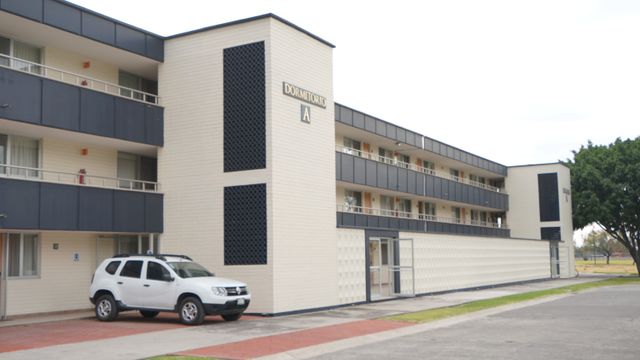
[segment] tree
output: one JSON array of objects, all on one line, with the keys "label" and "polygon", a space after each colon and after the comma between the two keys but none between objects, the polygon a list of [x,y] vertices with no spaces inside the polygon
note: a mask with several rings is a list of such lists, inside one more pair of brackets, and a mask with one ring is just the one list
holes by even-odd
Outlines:
[{"label": "tree", "polygon": [[619,138],[610,145],[594,145],[589,141],[586,147],[582,145],[579,151],[573,151],[574,158],[565,163],[571,170],[573,218],[574,229],[581,228],[591,223],[596,223],[610,236],[622,244],[627,250],[634,261],[640,275],[639,247],[640,241],[640,137],[633,139],[622,140]]},{"label": "tree", "polygon": [[586,251],[587,254],[590,253],[598,252],[606,256],[607,264],[611,263],[610,262],[610,258],[613,254],[625,251],[626,250],[621,243],[611,237],[604,231],[592,231],[587,237],[584,242],[583,247],[583,251]]}]

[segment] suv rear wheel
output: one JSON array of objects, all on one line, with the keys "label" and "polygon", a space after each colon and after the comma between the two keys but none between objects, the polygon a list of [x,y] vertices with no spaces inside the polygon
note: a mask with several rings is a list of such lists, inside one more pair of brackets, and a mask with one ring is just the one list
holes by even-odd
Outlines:
[{"label": "suv rear wheel", "polygon": [[187,297],[181,301],[178,311],[180,320],[183,324],[189,325],[193,325],[200,324],[204,321],[204,309],[200,300],[194,297]]},{"label": "suv rear wheel", "polygon": [[117,305],[113,297],[109,294],[105,294],[98,298],[95,304],[95,309],[96,317],[101,321],[113,321],[118,315],[118,310]]}]

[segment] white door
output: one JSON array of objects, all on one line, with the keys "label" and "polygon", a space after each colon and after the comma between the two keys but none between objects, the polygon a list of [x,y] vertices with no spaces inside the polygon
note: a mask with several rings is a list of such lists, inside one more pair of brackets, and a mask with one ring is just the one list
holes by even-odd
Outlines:
[{"label": "white door", "polygon": [[171,276],[171,272],[159,262],[152,261],[148,261],[145,273],[146,277],[143,283],[143,289],[145,301],[146,302],[145,307],[160,309],[173,309],[175,305],[175,300],[176,282],[170,280]]},{"label": "white door", "polygon": [[140,260],[128,260],[123,267],[117,279],[117,283],[120,293],[122,302],[128,306],[139,306],[143,305],[145,301],[143,281],[141,277],[143,269],[143,265],[144,261]]}]

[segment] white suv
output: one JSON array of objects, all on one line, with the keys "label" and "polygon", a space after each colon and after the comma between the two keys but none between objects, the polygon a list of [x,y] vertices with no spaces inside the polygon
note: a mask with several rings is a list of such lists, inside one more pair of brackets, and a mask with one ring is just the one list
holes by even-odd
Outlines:
[{"label": "white suv", "polygon": [[182,255],[117,255],[102,262],[94,273],[90,289],[90,300],[95,306],[96,317],[102,321],[113,321],[121,310],[139,310],[143,317],[153,318],[161,311],[178,312],[181,322],[190,325],[202,323],[205,315],[220,315],[227,321],[238,320],[251,301],[246,284],[233,280],[217,277],[202,266],[194,262],[189,257]]}]

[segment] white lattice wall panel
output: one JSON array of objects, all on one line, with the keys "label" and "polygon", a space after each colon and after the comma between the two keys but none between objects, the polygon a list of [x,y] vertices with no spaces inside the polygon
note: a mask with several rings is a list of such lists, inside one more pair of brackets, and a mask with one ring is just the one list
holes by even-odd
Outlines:
[{"label": "white lattice wall panel", "polygon": [[[416,293],[426,293],[505,283],[545,278],[550,276],[549,249],[547,241],[492,238],[449,235],[406,233],[401,233],[400,238],[414,238]],[[410,286],[405,279],[402,286]],[[401,253],[401,260],[406,258]]]},{"label": "white lattice wall panel", "polygon": [[365,239],[363,230],[341,229],[337,229],[338,285],[338,300],[340,304],[359,302],[366,300],[366,285],[365,262]]}]

